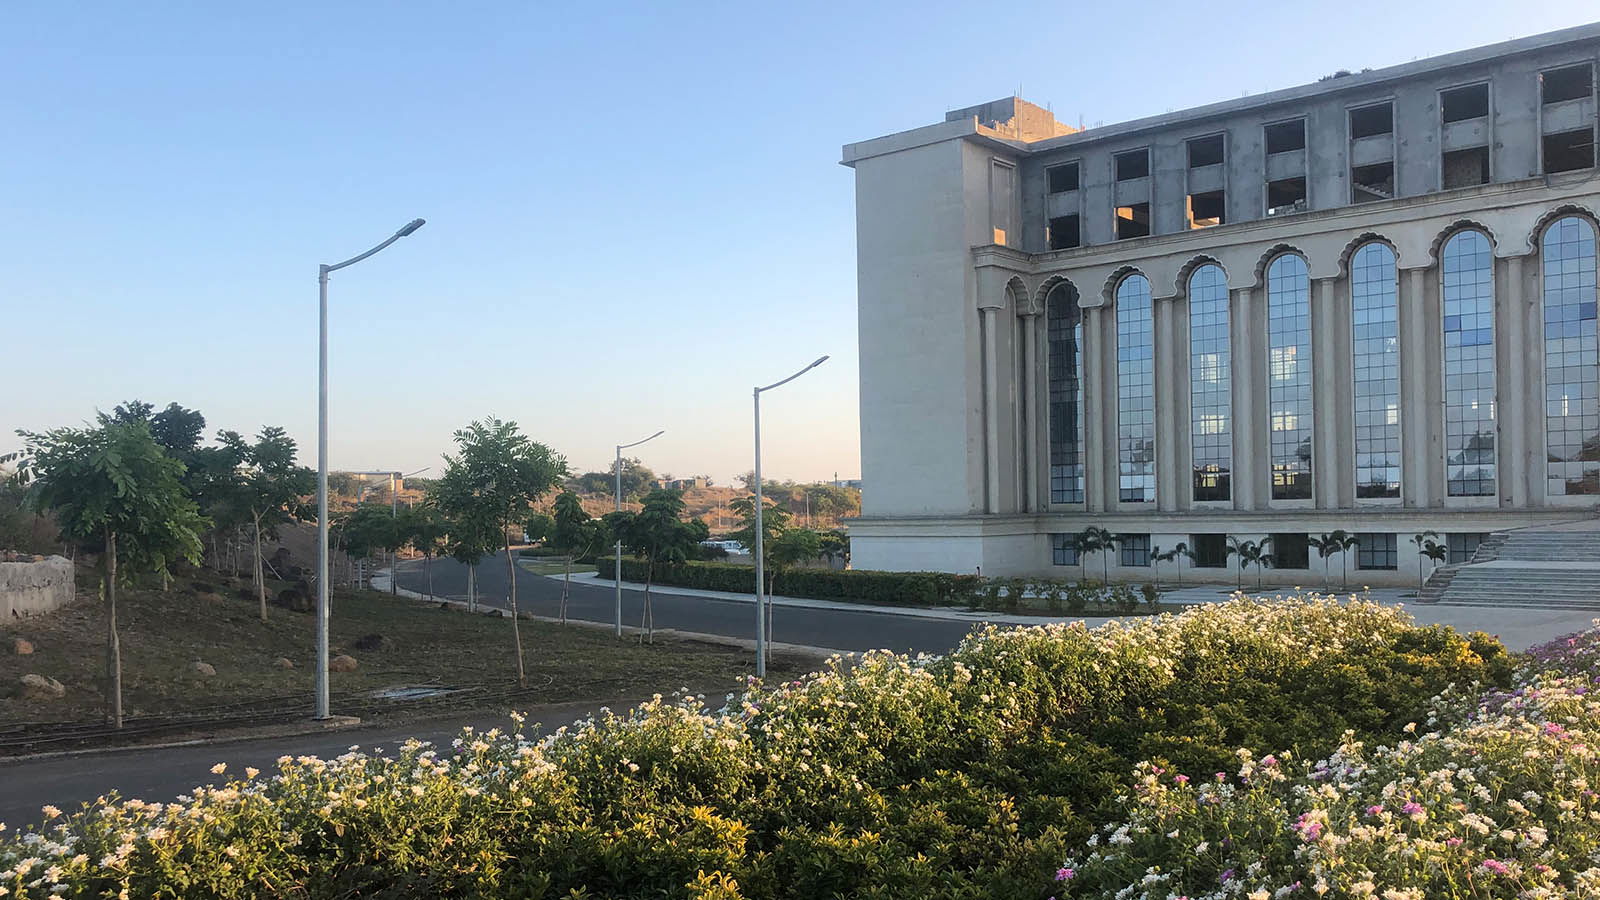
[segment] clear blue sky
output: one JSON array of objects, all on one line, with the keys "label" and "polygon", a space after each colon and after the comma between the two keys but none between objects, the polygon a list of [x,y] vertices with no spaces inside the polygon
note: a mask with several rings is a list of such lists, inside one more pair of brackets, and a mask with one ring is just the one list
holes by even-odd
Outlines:
[{"label": "clear blue sky", "polygon": [[841,144],[941,120],[943,111],[1019,92],[1070,122],[1110,122],[1307,82],[1336,69],[1378,66],[1581,23],[1597,15],[1593,0],[1292,3],[650,3],[408,2],[140,3],[13,0],[0,7],[0,292],[7,384],[0,392],[0,450],[13,445],[11,430],[78,423],[126,398],[199,407],[215,429],[284,424],[310,456],[315,441],[316,265],[358,253],[417,215],[430,220],[423,231],[333,280],[333,467],[412,469],[437,464],[453,429],[487,414],[515,420],[585,469],[604,466],[614,443],[669,429],[642,454],[656,470],[727,478],[749,468],[749,386],[779,378],[824,352],[834,359],[765,403],[766,471],[798,480],[858,474],[853,179],[837,162]]}]

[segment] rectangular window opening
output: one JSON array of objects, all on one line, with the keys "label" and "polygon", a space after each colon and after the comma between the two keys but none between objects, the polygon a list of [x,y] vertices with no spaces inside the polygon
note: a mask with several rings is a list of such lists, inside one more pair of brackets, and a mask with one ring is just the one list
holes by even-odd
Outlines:
[{"label": "rectangular window opening", "polygon": [[1442,156],[1442,185],[1444,189],[1450,189],[1485,184],[1490,182],[1490,152],[1488,147],[1479,147],[1445,152]]},{"label": "rectangular window opening", "polygon": [[1225,191],[1212,191],[1188,195],[1188,219],[1190,230],[1225,224]]},{"label": "rectangular window opening", "polygon": [[1460,87],[1446,90],[1440,93],[1441,114],[1443,123],[1448,123],[1486,117],[1489,110],[1489,87],[1487,83]]},{"label": "rectangular window opening", "polygon": [[1066,534],[1052,534],[1052,564],[1056,566],[1071,566],[1079,564],[1079,554],[1074,535]]},{"label": "rectangular window opening", "polygon": [[1271,154],[1305,149],[1305,119],[1297,119],[1292,121],[1271,124],[1264,127],[1266,154]]},{"label": "rectangular window opening", "polygon": [[1080,246],[1080,221],[1077,215],[1050,218],[1048,232],[1049,248],[1053,250],[1072,249]]},{"label": "rectangular window opening", "polygon": [[1352,140],[1393,133],[1393,103],[1385,102],[1349,110],[1350,136]]},{"label": "rectangular window opening", "polygon": [[1397,536],[1392,533],[1357,533],[1357,569],[1362,570],[1396,570],[1398,566]]},{"label": "rectangular window opening", "polygon": [[1191,543],[1195,567],[1222,569],[1228,566],[1226,534],[1218,533],[1191,534]]},{"label": "rectangular window opening", "polygon": [[1308,535],[1304,533],[1282,533],[1271,535],[1272,542],[1271,549],[1273,569],[1309,569],[1309,550]]},{"label": "rectangular window opening", "polygon": [[1588,128],[1543,136],[1544,173],[1550,174],[1592,168],[1595,164],[1595,145],[1593,129]]},{"label": "rectangular window opening", "polygon": [[1267,186],[1267,215],[1271,216],[1303,211],[1308,208],[1306,179],[1302,176],[1269,182]]},{"label": "rectangular window opening", "polygon": [[1593,78],[1592,67],[1587,63],[1544,71],[1540,75],[1542,103],[1546,105],[1571,100],[1586,98],[1592,96],[1593,88]]},{"label": "rectangular window opening", "polygon": [[1351,167],[1352,203],[1360,203],[1394,198],[1394,165],[1392,161],[1365,166]]},{"label": "rectangular window opening", "polygon": [[1449,533],[1445,536],[1448,553],[1447,562],[1451,564],[1456,564],[1470,562],[1477,550],[1479,545],[1489,537],[1489,533]]},{"label": "rectangular window opening", "polygon": [[1126,567],[1149,567],[1151,556],[1151,543],[1149,534],[1119,534],[1120,544],[1120,552],[1119,565]]},{"label": "rectangular window opening", "polygon": [[1079,190],[1079,166],[1077,162],[1073,162],[1060,165],[1051,166],[1046,169],[1048,192],[1053,194]]},{"label": "rectangular window opening", "polygon": [[1150,224],[1150,203],[1137,203],[1116,208],[1116,239],[1120,240],[1147,236],[1151,233]]},{"label": "rectangular window opening", "polygon": [[1224,163],[1224,136],[1219,134],[1210,136],[1192,139],[1187,142],[1188,162],[1189,168],[1195,168]]},{"label": "rectangular window opening", "polygon": [[1126,181],[1146,177],[1150,174],[1149,155],[1148,147],[1136,150],[1119,153],[1114,156],[1116,181]]}]

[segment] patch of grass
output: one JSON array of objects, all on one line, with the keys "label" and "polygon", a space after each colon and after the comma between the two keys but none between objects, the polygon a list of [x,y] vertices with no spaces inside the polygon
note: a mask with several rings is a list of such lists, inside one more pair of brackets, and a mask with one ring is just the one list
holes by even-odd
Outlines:
[{"label": "patch of grass", "polygon": [[[566,570],[564,562],[559,559],[541,558],[523,558],[518,560],[518,565],[523,570],[540,576],[562,576]],[[582,564],[574,563],[571,569],[573,575],[592,573],[598,571],[593,564]]]},{"label": "patch of grass", "polygon": [[[269,607],[268,622],[260,622],[257,602],[241,597],[249,582],[202,573],[177,581],[170,590],[123,589],[119,602],[125,711],[130,716],[179,713],[228,704],[283,698],[285,706],[310,702],[314,686],[314,615]],[[348,653],[360,663],[355,673],[332,673],[331,690],[336,694],[433,681],[448,686],[504,688],[515,684],[515,655],[510,618],[440,608],[376,592],[339,590],[334,593],[330,629],[330,654]],[[662,640],[642,647],[631,636],[619,641],[604,630],[524,620],[520,623],[531,695],[527,705],[646,696],[685,687],[715,695],[731,689],[753,671],[753,654],[743,649],[685,640]],[[52,614],[0,623],[0,723],[100,721],[104,709],[106,617],[104,604],[83,590],[98,583],[98,574],[80,568],[78,599]],[[30,672],[58,679],[68,691],[62,700],[33,701],[20,697],[19,678]],[[772,679],[791,677],[814,666],[813,659],[774,657]],[[382,650],[355,650],[356,640],[372,633],[384,637]],[[12,653],[13,637],[31,641],[36,651],[24,657]],[[204,677],[190,669],[197,659],[215,667],[217,675]],[[276,668],[279,657],[293,661],[294,669]],[[269,581],[269,596],[286,585]]]}]

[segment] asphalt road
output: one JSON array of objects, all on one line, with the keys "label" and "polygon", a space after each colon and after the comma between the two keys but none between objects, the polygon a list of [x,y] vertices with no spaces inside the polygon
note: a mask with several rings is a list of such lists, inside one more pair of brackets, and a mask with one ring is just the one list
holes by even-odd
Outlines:
[{"label": "asphalt road", "polygon": [[[773,639],[778,642],[850,651],[885,648],[900,652],[943,653],[953,648],[974,626],[968,622],[920,618],[863,611],[804,608],[778,605],[773,610]],[[743,638],[754,638],[754,608],[751,603],[652,592],[655,627]],[[615,621],[614,588],[573,581],[568,611],[569,618],[608,623]],[[517,581],[519,610],[550,616],[558,614],[561,581],[519,570]],[[504,552],[479,563],[476,586],[480,603],[505,609],[509,580]],[[433,596],[464,600],[467,596],[466,567],[451,559],[433,561]],[[429,586],[421,562],[408,562],[400,567],[399,587],[426,593]],[[640,625],[643,591],[625,588],[623,592],[624,624]]]}]

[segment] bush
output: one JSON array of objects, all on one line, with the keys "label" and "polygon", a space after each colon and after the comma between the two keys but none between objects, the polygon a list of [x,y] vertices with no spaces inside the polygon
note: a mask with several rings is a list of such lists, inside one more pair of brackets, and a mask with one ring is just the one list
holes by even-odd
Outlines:
[{"label": "bush", "polygon": [[698,699],[654,700],[621,717],[608,711],[539,740],[470,730],[443,752],[413,741],[394,760],[349,753],[331,761],[284,757],[272,778],[256,773],[169,805],[110,799],[0,845],[0,884],[11,898],[138,896],[681,898],[1037,898],[1059,889],[1052,879],[1061,860],[1103,825],[1124,817],[1138,759],[1201,773],[1222,767],[1240,744],[1292,747],[1297,757],[1330,752],[1348,728],[1352,739],[1392,743],[1447,685],[1491,681],[1508,670],[1505,652],[1491,640],[1411,625],[1404,613],[1372,604],[1293,599],[1280,602],[1239,601],[1090,630],[1081,623],[974,631],[950,656],[913,658],[877,651],[784,685],[756,686],[713,713]]}]

